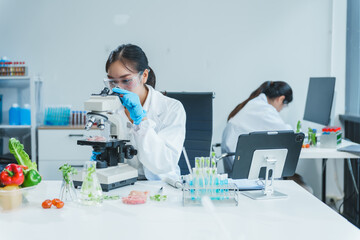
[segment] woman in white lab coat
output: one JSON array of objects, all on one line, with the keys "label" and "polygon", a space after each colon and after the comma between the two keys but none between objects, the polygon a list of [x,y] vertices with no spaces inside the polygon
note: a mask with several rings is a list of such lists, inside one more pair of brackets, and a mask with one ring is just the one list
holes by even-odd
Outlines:
[{"label": "woman in white lab coat", "polygon": [[[286,130],[292,130],[291,126],[285,123],[282,119],[279,113],[283,108],[285,106],[291,102],[293,98],[291,87],[286,82],[278,81],[266,81],[257,89],[244,101],[235,107],[228,117],[228,122],[223,133],[221,147],[223,153],[235,152],[238,138],[239,135],[257,131]],[[228,157],[224,159],[224,172],[230,172],[233,164],[233,157]]]},{"label": "woman in white lab coat", "polygon": [[177,178],[180,174],[178,163],[182,149],[185,137],[185,128],[186,116],[185,111],[182,105],[179,101],[165,96],[155,89],[156,78],[153,70],[149,67],[147,57],[140,47],[130,44],[120,46],[111,52],[106,63],[106,67],[107,77],[104,81],[112,88],[113,92],[119,93],[124,108],[120,109],[120,117],[123,121],[125,131],[124,135],[137,150],[137,155],[132,159],[127,161],[128,164],[138,169],[139,179],[159,180],[165,177]]}]

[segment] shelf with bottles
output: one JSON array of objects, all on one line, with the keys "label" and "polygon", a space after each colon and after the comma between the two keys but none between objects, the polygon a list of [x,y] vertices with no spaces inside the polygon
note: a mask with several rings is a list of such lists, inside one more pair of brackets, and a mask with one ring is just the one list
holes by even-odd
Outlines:
[{"label": "shelf with bottles", "polygon": [[26,76],[27,74],[27,67],[23,61],[10,61],[1,59],[0,62],[0,76]]}]

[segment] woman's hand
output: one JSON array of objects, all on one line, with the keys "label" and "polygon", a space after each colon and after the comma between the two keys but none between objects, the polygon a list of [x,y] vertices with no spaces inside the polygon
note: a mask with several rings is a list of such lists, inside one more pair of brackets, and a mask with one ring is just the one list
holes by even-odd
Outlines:
[{"label": "woman's hand", "polygon": [[120,94],[120,98],[125,108],[128,109],[129,113],[130,113],[130,117],[133,121],[135,125],[139,125],[143,119],[144,118],[146,117],[146,111],[143,109],[138,95],[132,92],[123,89],[117,88],[113,88],[112,91],[116,93]]}]

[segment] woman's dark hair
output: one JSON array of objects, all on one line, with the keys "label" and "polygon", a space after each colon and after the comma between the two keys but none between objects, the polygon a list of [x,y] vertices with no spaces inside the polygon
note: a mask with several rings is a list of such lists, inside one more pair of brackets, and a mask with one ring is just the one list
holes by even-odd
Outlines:
[{"label": "woman's dark hair", "polygon": [[147,84],[155,88],[156,81],[156,77],[154,72],[148,65],[148,60],[145,54],[142,49],[138,46],[130,44],[123,44],[111,52],[106,63],[105,69],[107,73],[111,64],[119,60],[129,71],[134,72],[135,69],[138,72],[142,72],[147,69],[150,70],[146,84]]},{"label": "woman's dark hair", "polygon": [[237,105],[228,116],[228,121],[233,117],[251,100],[263,93],[270,99],[273,99],[281,96],[285,96],[284,102],[282,103],[287,104],[291,102],[293,98],[292,90],[290,86],[285,82],[281,81],[267,81],[262,84],[261,84],[259,88],[252,92],[248,99]]}]

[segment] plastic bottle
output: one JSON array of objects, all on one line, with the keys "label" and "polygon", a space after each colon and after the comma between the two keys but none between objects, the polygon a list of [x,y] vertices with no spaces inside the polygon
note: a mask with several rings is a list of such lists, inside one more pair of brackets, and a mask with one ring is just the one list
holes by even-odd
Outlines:
[{"label": "plastic bottle", "polygon": [[9,110],[9,124],[12,125],[20,125],[20,109],[18,104],[16,103],[14,103]]},{"label": "plastic bottle", "polygon": [[25,104],[23,108],[20,109],[20,124],[23,125],[31,125],[31,113],[30,106],[29,104]]}]

